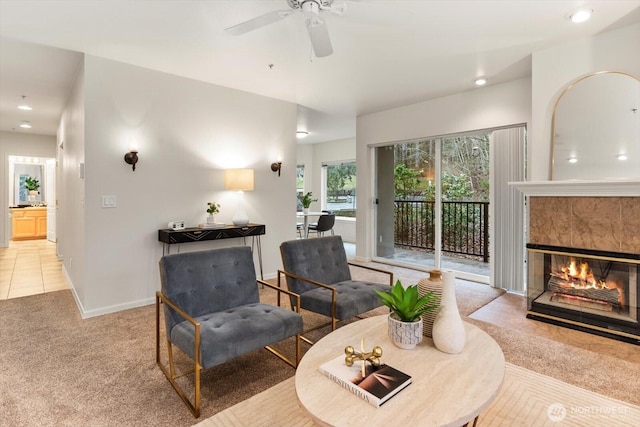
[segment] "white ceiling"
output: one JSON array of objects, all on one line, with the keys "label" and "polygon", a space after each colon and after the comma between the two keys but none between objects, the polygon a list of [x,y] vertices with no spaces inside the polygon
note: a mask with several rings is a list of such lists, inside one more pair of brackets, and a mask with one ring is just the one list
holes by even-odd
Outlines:
[{"label": "white ceiling", "polygon": [[[240,36],[226,35],[225,28],[275,10],[289,8],[285,0],[186,1],[160,0],[83,0],[55,1],[0,0],[0,130],[25,131],[18,127],[22,120],[29,120],[34,127],[27,132],[53,135],[81,57],[77,51],[288,101],[299,105],[299,126],[311,132],[305,142],[318,142],[353,137],[355,133],[355,118],[359,115],[469,90],[479,90],[472,85],[475,76],[486,75],[490,85],[531,76],[531,53],[539,49],[631,24],[640,22],[640,0],[503,0],[347,1],[347,12],[342,16],[324,13],[334,50],[333,56],[314,59],[301,14],[293,14],[281,21]],[[595,10],[592,19],[580,25],[570,23],[567,15],[584,4]],[[35,109],[27,113],[16,109],[24,94]]]}]

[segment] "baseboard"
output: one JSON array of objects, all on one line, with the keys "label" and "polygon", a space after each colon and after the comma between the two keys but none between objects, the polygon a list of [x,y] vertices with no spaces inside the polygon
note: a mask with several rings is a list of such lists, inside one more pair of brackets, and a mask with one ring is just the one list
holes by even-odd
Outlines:
[{"label": "baseboard", "polygon": [[62,269],[71,291],[81,316],[84,319],[90,318],[134,308],[150,305],[155,303],[155,297],[119,304],[113,305],[92,310],[86,310],[78,296],[77,291],[63,263]]}]

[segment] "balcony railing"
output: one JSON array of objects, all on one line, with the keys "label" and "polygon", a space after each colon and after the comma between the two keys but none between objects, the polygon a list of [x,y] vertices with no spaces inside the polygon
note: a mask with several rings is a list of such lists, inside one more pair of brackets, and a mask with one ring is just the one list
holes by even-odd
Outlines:
[{"label": "balcony railing", "polygon": [[[442,251],[451,253],[482,257],[484,263],[489,261],[488,207],[489,202],[442,202]],[[396,246],[431,250],[435,249],[435,201],[421,201],[395,200],[395,219],[394,242]]]}]

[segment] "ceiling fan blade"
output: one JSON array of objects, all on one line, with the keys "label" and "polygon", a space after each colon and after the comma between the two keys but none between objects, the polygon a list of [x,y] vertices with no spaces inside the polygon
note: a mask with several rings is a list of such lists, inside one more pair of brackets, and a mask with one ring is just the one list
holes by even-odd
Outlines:
[{"label": "ceiling fan blade", "polygon": [[313,49],[316,57],[325,57],[331,55],[333,51],[331,42],[326,23],[325,21],[318,18],[306,20],[306,25]]},{"label": "ceiling fan blade", "polygon": [[228,34],[235,35],[240,35],[281,20],[287,17],[292,11],[290,10],[280,10],[271,12],[225,29]]}]

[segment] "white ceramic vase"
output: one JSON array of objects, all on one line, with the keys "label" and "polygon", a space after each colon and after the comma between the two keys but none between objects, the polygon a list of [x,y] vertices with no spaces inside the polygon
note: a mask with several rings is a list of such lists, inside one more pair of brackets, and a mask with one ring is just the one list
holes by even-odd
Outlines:
[{"label": "white ceramic vase", "polygon": [[434,321],[432,333],[435,347],[439,350],[446,353],[455,354],[460,353],[463,349],[465,344],[466,336],[463,322],[458,309],[455,293],[455,276],[453,272],[446,270],[442,270],[443,291],[440,309]]},{"label": "white ceramic vase", "polygon": [[303,208],[303,212],[304,214],[308,214],[309,212],[309,208]]},{"label": "white ceramic vase", "polygon": [[207,217],[206,222],[207,220],[207,224],[214,224],[215,222],[215,215],[211,214],[210,213]]},{"label": "white ceramic vase", "polygon": [[402,349],[412,349],[423,340],[423,323],[422,319],[414,322],[404,322],[397,319],[394,313],[390,313],[388,317],[388,334],[393,344]]}]

